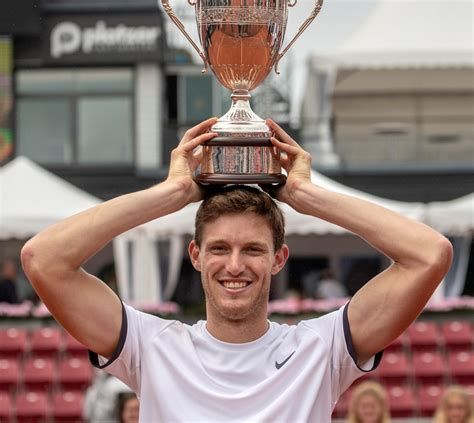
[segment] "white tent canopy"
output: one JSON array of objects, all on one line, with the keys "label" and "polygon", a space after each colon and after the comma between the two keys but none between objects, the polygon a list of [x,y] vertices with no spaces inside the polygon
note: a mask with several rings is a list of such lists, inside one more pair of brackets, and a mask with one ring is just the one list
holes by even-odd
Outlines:
[{"label": "white tent canopy", "polygon": [[[469,0],[452,0],[448,2],[431,0],[378,0],[373,11],[352,35],[334,51],[334,55],[341,67],[360,67],[364,68],[381,67],[470,67],[474,66],[473,43],[473,2]],[[356,6],[358,2],[351,2]]]},{"label": "white tent canopy", "polygon": [[445,234],[462,236],[474,233],[474,192],[467,195],[454,200],[439,202],[432,202],[427,205],[426,216],[425,222],[440,232]]},{"label": "white tent canopy", "polygon": [[0,240],[15,238],[23,239],[34,235],[46,227],[60,220],[86,209],[101,203],[101,200],[83,191],[24,157],[19,157],[0,168]]}]

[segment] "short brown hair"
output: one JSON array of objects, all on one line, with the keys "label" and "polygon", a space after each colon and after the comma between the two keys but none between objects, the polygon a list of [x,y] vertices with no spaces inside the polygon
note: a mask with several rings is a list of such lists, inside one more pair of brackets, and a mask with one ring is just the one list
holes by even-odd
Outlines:
[{"label": "short brown hair", "polygon": [[275,251],[282,247],[285,240],[285,225],[283,213],[275,202],[268,194],[257,188],[245,185],[230,185],[219,189],[213,188],[207,189],[205,193],[205,197],[196,214],[194,239],[198,246],[201,244],[205,225],[226,214],[232,214],[248,212],[252,212],[261,216],[267,221],[272,232]]}]

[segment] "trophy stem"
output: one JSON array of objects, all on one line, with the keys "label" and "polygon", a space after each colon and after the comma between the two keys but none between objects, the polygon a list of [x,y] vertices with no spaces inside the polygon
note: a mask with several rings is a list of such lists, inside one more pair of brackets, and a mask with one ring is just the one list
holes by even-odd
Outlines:
[{"label": "trophy stem", "polygon": [[212,131],[217,133],[221,137],[247,137],[269,139],[271,136],[270,128],[266,125],[265,121],[252,111],[250,104],[251,93],[247,89],[234,89],[231,95],[231,106],[227,113],[220,117],[216,123],[212,128]]}]

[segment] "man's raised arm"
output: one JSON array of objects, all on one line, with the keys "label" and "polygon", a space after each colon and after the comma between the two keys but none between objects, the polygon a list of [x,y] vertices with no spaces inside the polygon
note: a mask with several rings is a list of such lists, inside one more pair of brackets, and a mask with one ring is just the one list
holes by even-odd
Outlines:
[{"label": "man's raised arm", "polygon": [[343,227],[361,237],[392,260],[392,265],[363,286],[352,298],[348,310],[348,314],[353,343],[359,363],[363,363],[369,358],[389,344],[404,331],[419,314],[450,267],[452,256],[452,246],[446,238],[422,223],[409,219],[387,209],[361,199],[329,191],[313,184],[310,177],[311,157],[274,122],[268,121],[278,139],[272,139],[273,144],[285,153],[282,163],[288,173],[287,183],[277,192],[277,198],[302,213],[314,216]]},{"label": "man's raised arm", "polygon": [[165,182],[148,189],[116,198],[73,216],[50,227],[41,232],[26,243],[21,252],[22,263],[26,274],[39,296],[59,323],[78,340],[91,350],[105,357],[110,357],[118,342],[122,319],[121,303],[118,297],[102,282],[82,269],[81,265],[118,235],[130,229],[178,210],[190,203],[201,199],[201,191],[191,178],[200,161],[200,153],[193,153],[194,149],[205,141],[211,139],[215,134],[207,132],[216,119],[210,119],[187,131],[180,143],[172,153],[169,174]]}]

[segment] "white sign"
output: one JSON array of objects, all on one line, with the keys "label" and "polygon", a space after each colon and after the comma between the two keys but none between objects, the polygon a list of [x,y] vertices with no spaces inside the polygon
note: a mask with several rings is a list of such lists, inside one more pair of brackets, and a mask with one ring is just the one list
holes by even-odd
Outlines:
[{"label": "white sign", "polygon": [[112,52],[119,53],[124,51],[131,52],[147,50],[153,50],[157,48],[157,40],[162,30],[158,27],[150,26],[128,26],[124,24],[120,24],[108,27],[104,21],[97,21],[94,27],[80,27],[77,23],[71,22],[62,22],[53,27],[50,37],[50,53],[53,58],[59,58],[65,55],[77,53],[89,54],[93,53]]}]

